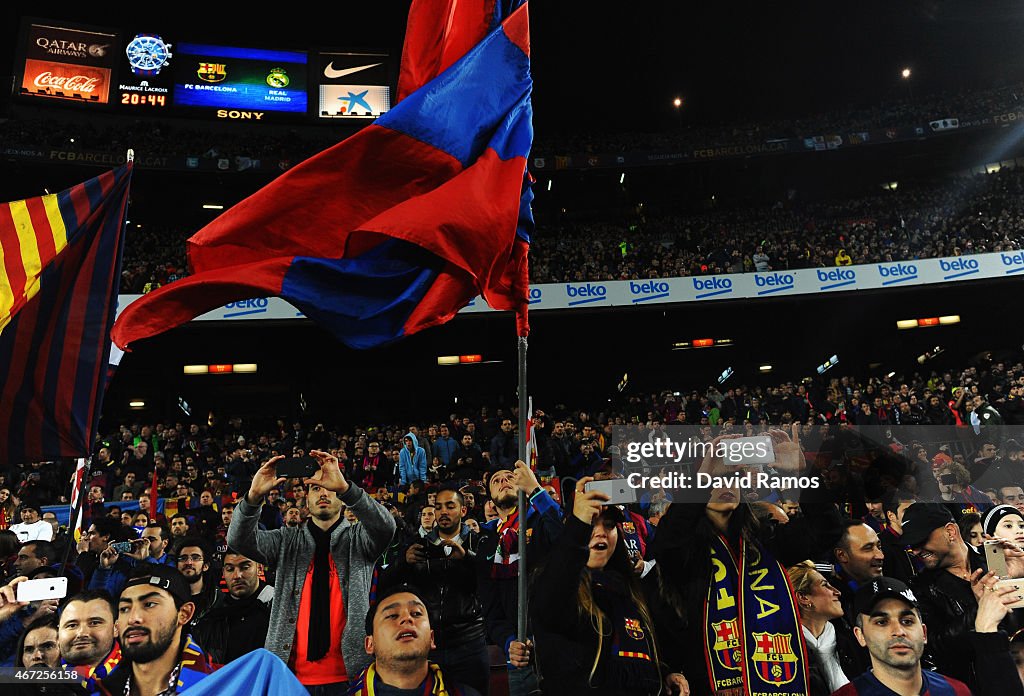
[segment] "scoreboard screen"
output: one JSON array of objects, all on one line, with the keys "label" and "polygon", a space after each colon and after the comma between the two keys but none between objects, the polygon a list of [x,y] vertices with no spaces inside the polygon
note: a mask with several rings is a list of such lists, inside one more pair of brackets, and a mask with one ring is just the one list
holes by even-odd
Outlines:
[{"label": "scoreboard screen", "polygon": [[172,98],[175,106],[204,109],[217,118],[251,120],[263,120],[269,114],[291,113],[305,116],[307,111],[307,58],[304,52],[264,50],[198,44],[180,43],[175,50],[172,68],[174,79]]},{"label": "scoreboard screen", "polygon": [[170,105],[170,97],[173,81],[171,74],[171,65],[174,60],[173,45],[165,35],[148,32],[134,32],[125,35],[125,47],[119,58],[118,100],[120,105],[130,110],[149,109],[162,110]]}]

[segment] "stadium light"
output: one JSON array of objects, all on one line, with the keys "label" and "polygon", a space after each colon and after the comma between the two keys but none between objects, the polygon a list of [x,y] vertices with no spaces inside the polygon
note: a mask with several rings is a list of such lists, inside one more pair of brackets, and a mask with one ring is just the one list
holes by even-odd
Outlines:
[{"label": "stadium light", "polygon": [[939,316],[939,325],[951,325],[960,323],[960,315],[947,315],[945,316]]},{"label": "stadium light", "polygon": [[203,204],[202,208],[209,210],[223,210],[225,206],[218,204]]},{"label": "stadium light", "polygon": [[772,372],[773,366],[769,364],[763,364],[765,365],[760,365],[759,368],[760,373],[768,373]]},{"label": "stadium light", "polygon": [[620,174],[619,184],[624,184],[625,177],[625,173],[624,172]]},{"label": "stadium light", "polygon": [[190,375],[209,374],[209,366],[205,364],[201,365],[195,364],[197,365],[183,365],[183,375]]},{"label": "stadium light", "polygon": [[547,184],[547,191],[551,191],[552,189],[553,184],[553,180],[549,179],[548,183]]},{"label": "stadium light", "polygon": [[680,97],[676,97],[673,101],[673,103],[674,107],[678,109],[682,106],[683,102],[683,101]]},{"label": "stadium light", "polygon": [[912,74],[912,70],[908,67],[902,68],[901,75],[902,79],[906,80],[910,78]]},{"label": "stadium light", "polygon": [[145,408],[145,401],[141,399],[134,399],[129,402],[129,407],[133,410],[140,410]]}]

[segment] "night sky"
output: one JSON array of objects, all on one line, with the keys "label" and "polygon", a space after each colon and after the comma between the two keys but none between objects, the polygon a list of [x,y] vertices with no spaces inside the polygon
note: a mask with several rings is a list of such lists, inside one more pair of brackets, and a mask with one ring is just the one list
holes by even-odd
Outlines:
[{"label": "night sky", "polygon": [[[904,65],[913,69],[913,93],[920,96],[941,89],[956,91],[1024,77],[1024,3],[1014,0],[922,0],[848,3],[606,2],[535,0],[531,3],[536,120],[540,133],[586,130],[661,130],[678,125],[671,101],[676,95],[685,98],[683,117],[687,124],[720,124],[746,120],[763,120],[843,109],[911,95],[898,73]],[[409,1],[315,6],[292,12],[286,3],[276,10],[242,13],[236,7],[169,3],[155,11],[83,3],[76,12],[66,6],[35,6],[39,16],[117,28],[148,26],[147,30],[173,32],[192,40],[274,48],[340,47],[389,49],[398,56]],[[10,73],[21,11],[8,7],[0,12],[6,55],[1,56],[0,72]]]}]

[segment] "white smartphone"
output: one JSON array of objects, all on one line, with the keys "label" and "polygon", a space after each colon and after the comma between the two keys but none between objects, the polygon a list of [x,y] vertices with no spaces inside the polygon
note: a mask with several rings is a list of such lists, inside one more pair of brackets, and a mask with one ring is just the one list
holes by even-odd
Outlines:
[{"label": "white smartphone", "polygon": [[637,489],[629,485],[626,479],[609,479],[611,480],[590,481],[584,486],[587,492],[595,490],[599,491],[608,495],[610,499],[602,502],[602,505],[610,505],[629,504],[637,502]]},{"label": "white smartphone", "polygon": [[754,436],[719,440],[721,444],[725,443],[728,449],[726,455],[722,458],[725,465],[732,466],[770,465],[775,463],[775,456],[772,438],[768,435]]},{"label": "white smartphone", "polygon": [[64,598],[67,594],[68,580],[65,576],[55,578],[44,578],[23,581],[17,585],[16,599],[20,602],[31,602]]}]

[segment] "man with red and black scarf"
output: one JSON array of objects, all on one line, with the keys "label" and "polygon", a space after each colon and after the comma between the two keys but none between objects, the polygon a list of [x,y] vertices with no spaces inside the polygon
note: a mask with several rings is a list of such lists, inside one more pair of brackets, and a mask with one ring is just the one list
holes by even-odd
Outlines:
[{"label": "man with red and black scarf", "polygon": [[525,695],[537,689],[537,678],[531,667],[531,644],[518,641],[516,634],[518,603],[517,578],[521,571],[518,550],[521,516],[517,506],[519,489],[525,492],[528,501],[526,530],[528,546],[528,567],[532,568],[543,561],[562,528],[562,509],[541,486],[533,472],[523,461],[519,460],[511,467],[500,467],[492,473],[487,481],[488,492],[500,516],[481,526],[481,537],[477,552],[478,566],[478,589],[483,609],[488,642],[503,646],[509,662],[509,688],[511,696]]}]

